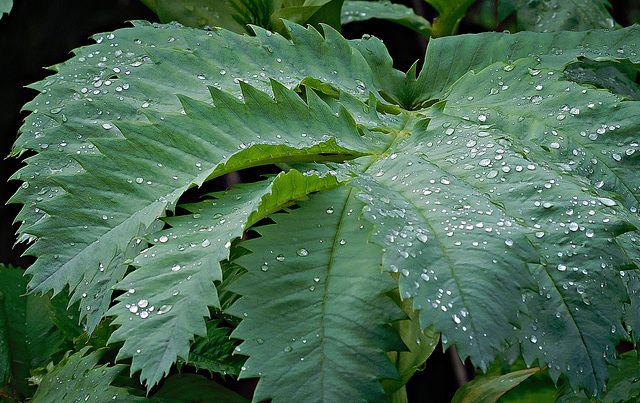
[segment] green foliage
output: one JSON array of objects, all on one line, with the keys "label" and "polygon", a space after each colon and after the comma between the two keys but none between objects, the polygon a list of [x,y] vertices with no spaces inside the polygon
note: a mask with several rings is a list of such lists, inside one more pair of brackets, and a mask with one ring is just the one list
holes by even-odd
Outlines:
[{"label": "green foliage", "polygon": [[17,400],[21,400],[33,394],[33,389],[29,384],[28,379],[31,375],[31,370],[47,364],[49,357],[61,347],[64,339],[59,329],[55,327],[50,315],[46,299],[31,295],[23,296],[26,291],[27,278],[23,276],[24,270],[8,266],[0,265],[0,292],[2,304],[0,308],[0,379],[0,396],[6,396]]},{"label": "green foliage", "polygon": [[0,18],[5,15],[3,14],[9,14],[13,6],[13,0],[0,0]]},{"label": "green foliage", "polygon": [[[0,269],[6,316],[0,316],[0,361],[9,362],[6,345],[33,360],[15,378],[24,381],[31,370],[51,362],[34,399],[144,399],[135,381],[118,375],[127,366],[155,401],[197,400],[213,394],[228,402],[241,399],[221,386],[196,375],[172,375],[172,367],[259,379],[253,401],[383,401],[404,396],[404,385],[441,341],[445,348],[455,344],[460,355],[485,372],[500,354],[515,353],[528,366],[546,367],[553,383],[561,379],[571,389],[598,399],[612,379],[621,394],[634,388],[624,359],[619,374],[610,371],[617,362],[615,347],[622,341],[637,341],[640,325],[638,267],[640,260],[638,150],[638,27],[607,31],[465,35],[431,40],[421,72],[396,70],[384,44],[372,36],[347,41],[331,26],[306,27],[277,19],[285,36],[252,26],[253,37],[218,28],[203,30],[178,25],[135,22],[133,27],[94,36],[97,43],[76,50],[73,59],[53,67],[57,74],[31,86],[41,92],[24,108],[29,111],[12,155],[30,154],[13,178],[24,182],[11,201],[23,204],[19,240],[33,242],[26,253],[38,257],[29,270],[29,292],[56,295],[47,305],[34,295],[19,299],[26,285],[16,269]],[[280,174],[207,195],[201,202],[177,205],[185,191],[231,172],[278,163]],[[309,21],[342,8],[340,3],[322,1],[272,5],[269,23],[275,28],[273,16]],[[474,382],[460,392],[500,395],[538,370],[531,369]],[[440,15],[433,25],[433,36],[453,34],[471,1],[433,3]],[[344,10],[393,8],[395,20],[425,31],[429,25],[396,6],[350,2]],[[145,2],[164,19],[202,17],[161,0]],[[240,20],[266,16],[257,3],[250,2]],[[60,360],[54,351],[64,344],[79,351]],[[211,14],[211,2],[189,4]],[[43,339],[31,353],[27,337]],[[81,311],[69,317],[63,313],[67,306]]]},{"label": "green foliage", "polygon": [[410,8],[401,4],[393,3],[389,1],[368,1],[346,0],[342,9],[341,23],[344,25],[352,22],[365,21],[374,18],[389,20],[412,29],[425,37],[429,37],[431,33],[431,24],[425,19],[417,14]]},{"label": "green foliage", "polygon": [[500,21],[515,11],[518,22],[518,28],[535,32],[568,31],[580,31],[603,28],[616,28],[617,25],[608,10],[610,4],[608,0],[592,0],[570,1],[548,0],[499,0],[498,5],[498,12]]},{"label": "green foliage", "polygon": [[181,0],[177,1],[169,0],[140,0],[158,15],[161,21],[166,23],[176,21],[189,26],[201,28],[213,26],[225,28],[238,33],[254,33],[248,25],[253,25],[288,35],[281,18],[300,24],[317,24],[321,22],[339,29],[341,24],[340,17],[343,0]]},{"label": "green foliage", "polygon": [[479,377],[461,387],[457,392],[451,403],[463,403],[482,402],[493,403],[497,402],[500,397],[513,388],[518,386],[522,382],[541,370],[538,368],[531,368],[513,372],[503,375],[495,376]]}]

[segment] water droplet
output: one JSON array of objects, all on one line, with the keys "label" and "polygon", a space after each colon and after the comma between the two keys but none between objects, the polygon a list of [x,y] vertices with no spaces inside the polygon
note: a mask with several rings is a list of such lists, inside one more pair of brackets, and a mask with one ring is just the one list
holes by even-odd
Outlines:
[{"label": "water droplet", "polygon": [[137,305],[141,308],[144,308],[148,306],[148,300],[145,299],[141,299],[138,303]]},{"label": "water droplet", "polygon": [[103,126],[102,127],[107,130],[111,129],[114,126],[109,123],[105,123],[101,125]]},{"label": "water droplet", "polygon": [[340,245],[344,245],[346,244],[346,240],[345,239],[341,239],[339,242]]},{"label": "water droplet", "polygon": [[450,183],[450,179],[444,176],[443,175],[440,179],[440,183],[445,185],[449,185]]},{"label": "water droplet", "polygon": [[455,313],[452,317],[453,321],[457,324],[460,324],[461,322],[461,321],[460,317],[456,314]]},{"label": "water droplet", "polygon": [[301,257],[305,257],[309,255],[309,251],[307,249],[303,248],[299,248],[296,252],[297,255]]},{"label": "water droplet", "polygon": [[164,235],[162,235],[161,237],[160,235],[159,242],[164,243],[166,243],[168,240],[168,236]]},{"label": "water droplet", "polygon": [[163,314],[168,312],[172,309],[172,305],[163,305],[158,309],[157,313],[158,315]]},{"label": "water droplet", "polygon": [[137,313],[138,311],[138,306],[134,304],[133,304],[129,307],[129,311],[132,313]]},{"label": "water droplet", "polygon": [[284,255],[282,254],[280,254],[276,256],[276,260],[280,262],[284,261],[285,259]]},{"label": "water droplet", "polygon": [[585,233],[586,236],[590,238],[594,236],[594,231],[591,229],[587,229]]},{"label": "water droplet", "polygon": [[428,241],[428,236],[426,234],[422,233],[418,233],[416,237],[422,242],[425,243]]},{"label": "water droplet", "polygon": [[211,243],[210,240],[207,239],[203,240],[203,241],[201,245],[202,247],[206,247],[210,246]]},{"label": "water droplet", "polygon": [[333,207],[329,207],[326,211],[327,214],[332,214],[334,211]]},{"label": "water droplet", "polygon": [[505,241],[505,244],[508,246],[512,246],[514,243],[513,239],[509,238],[508,237]]},{"label": "water droplet", "polygon": [[561,271],[565,271],[567,267],[566,266],[562,264],[558,264],[557,266],[557,270]]},{"label": "water droplet", "polygon": [[537,337],[534,335],[533,334],[530,338],[531,343],[535,344],[536,342],[537,344]]},{"label": "water droplet", "polygon": [[292,346],[287,346],[283,349],[284,351],[285,352],[291,352],[293,350]]},{"label": "water droplet", "polygon": [[140,318],[144,319],[148,317],[149,316],[149,312],[147,311],[142,311],[140,314]]},{"label": "water droplet", "polygon": [[140,177],[139,177],[135,179],[135,182],[139,184],[142,184],[144,181],[144,179]]},{"label": "water droplet", "polygon": [[263,272],[267,272],[269,269],[268,264],[269,263],[265,262],[264,263],[261,267],[261,269]]},{"label": "water droplet", "polygon": [[178,264],[176,264],[170,269],[175,272],[176,272],[180,270],[181,268],[182,267]]}]

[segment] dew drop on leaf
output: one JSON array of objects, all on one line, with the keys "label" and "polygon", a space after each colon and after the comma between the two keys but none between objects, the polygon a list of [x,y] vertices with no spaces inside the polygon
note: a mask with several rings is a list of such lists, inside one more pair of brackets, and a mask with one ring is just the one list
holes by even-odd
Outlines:
[{"label": "dew drop on leaf", "polygon": [[307,249],[303,248],[299,248],[296,252],[297,255],[301,257],[305,257],[309,255],[309,251]]},{"label": "dew drop on leaf", "polygon": [[284,255],[282,254],[280,254],[276,256],[276,260],[280,262],[284,261],[285,259]]},{"label": "dew drop on leaf", "polygon": [[158,315],[163,314],[168,312],[172,309],[172,305],[163,305],[158,309],[157,313]]},{"label": "dew drop on leaf", "polygon": [[513,239],[509,238],[508,237],[505,241],[505,244],[508,246],[512,246],[514,242]]},{"label": "dew drop on leaf", "polygon": [[166,243],[168,240],[168,236],[164,235],[162,235],[161,237],[160,235],[159,242],[164,243]]}]

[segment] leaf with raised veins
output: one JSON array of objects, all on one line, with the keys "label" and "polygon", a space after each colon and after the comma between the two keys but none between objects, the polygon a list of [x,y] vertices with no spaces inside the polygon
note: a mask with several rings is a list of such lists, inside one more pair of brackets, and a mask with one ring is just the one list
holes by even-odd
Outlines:
[{"label": "leaf with raised veins", "polygon": [[[340,188],[313,196],[310,201],[301,203],[300,208],[272,216],[277,224],[256,228],[262,237],[243,243],[254,252],[238,261],[249,271],[232,285],[232,289],[244,296],[228,311],[243,319],[232,336],[246,340],[235,350],[237,354],[249,354],[240,377],[261,377],[254,396],[254,402],[270,398],[274,401],[385,401],[380,379],[399,377],[384,351],[405,349],[399,338],[387,323],[404,315],[385,293],[395,287],[391,277],[380,273],[381,249],[365,242],[371,226],[359,216],[363,204],[354,199],[355,188]],[[360,386],[353,389],[354,382]]]}]

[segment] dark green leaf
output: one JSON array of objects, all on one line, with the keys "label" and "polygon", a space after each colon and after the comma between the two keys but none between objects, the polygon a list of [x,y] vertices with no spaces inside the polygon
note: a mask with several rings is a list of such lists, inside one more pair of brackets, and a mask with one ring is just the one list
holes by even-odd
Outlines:
[{"label": "dark green leaf", "polygon": [[229,335],[233,329],[227,326],[222,326],[220,319],[215,319],[206,322],[207,332],[206,336],[198,336],[190,346],[189,357],[185,364],[193,366],[198,370],[202,369],[214,373],[219,373],[223,375],[238,375],[245,360],[245,357],[237,355],[232,355],[236,346],[236,340],[230,338]]},{"label": "dark green leaf", "polygon": [[33,389],[28,382],[31,370],[45,365],[53,352],[59,348],[64,340],[63,336],[50,319],[50,312],[43,298],[32,296],[24,296],[26,291],[27,277],[24,277],[24,270],[8,266],[0,265],[0,292],[4,297],[4,305],[2,309],[6,317],[6,332],[4,336],[8,342],[11,363],[10,368],[12,375],[11,385],[21,397],[25,398],[33,394]]},{"label": "dark green leaf", "polygon": [[255,252],[239,261],[249,271],[232,285],[233,290],[244,295],[229,311],[244,319],[232,335],[245,340],[235,351],[239,354],[248,354],[249,358],[240,374],[241,378],[259,376],[260,380],[254,395],[254,402],[270,398],[274,401],[385,401],[380,379],[398,379],[398,374],[384,351],[405,349],[387,322],[401,318],[401,312],[384,293],[394,287],[390,276],[380,274],[380,250],[366,241],[371,226],[358,217],[363,205],[352,198],[355,190],[340,188],[318,195],[291,212],[271,216],[278,224],[257,228],[262,237],[245,242],[245,246]]},{"label": "dark green leaf", "polygon": [[612,29],[618,27],[608,9],[612,6],[608,0],[572,0],[568,1],[556,0],[499,0],[498,5],[499,20],[502,20],[515,11],[517,16],[519,29],[537,32],[568,31],[585,31],[591,29]]},{"label": "dark green leaf", "polygon": [[147,400],[151,403],[171,403],[175,402],[202,403],[216,402],[225,403],[248,403],[248,400],[243,398],[234,392],[212,381],[208,380],[201,376],[193,374],[178,374],[170,377],[164,383],[162,387],[152,398]]},{"label": "dark green leaf", "polygon": [[623,95],[633,100],[640,100],[640,87],[635,81],[638,71],[635,67],[614,62],[596,62],[584,60],[580,62],[570,64],[565,70],[565,76],[570,80],[582,84],[590,84],[598,88],[602,88],[607,89],[616,94]]}]

